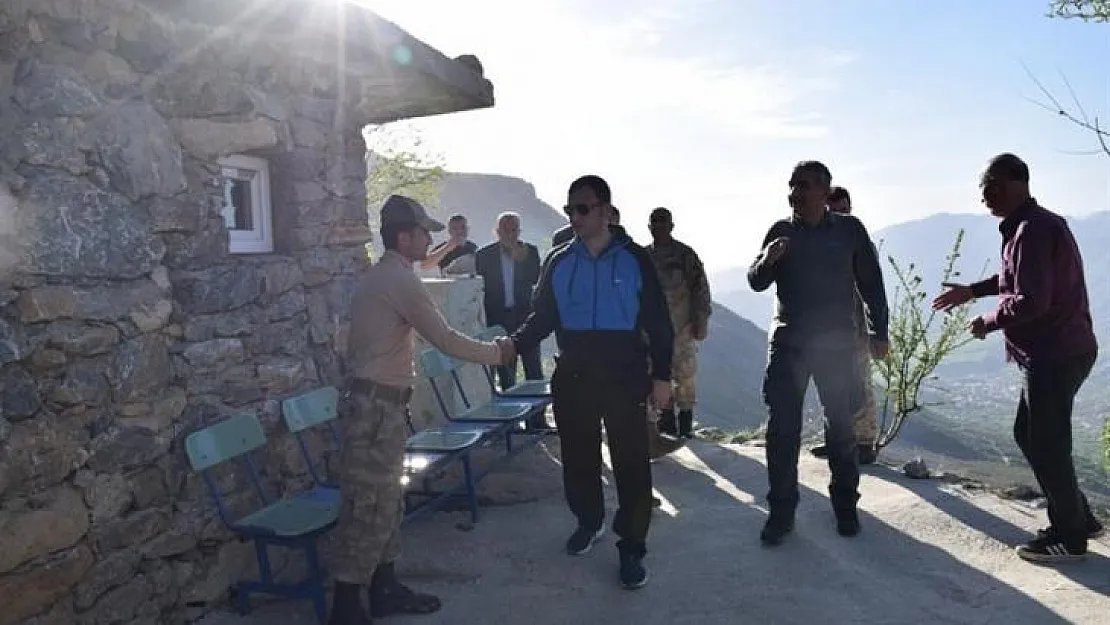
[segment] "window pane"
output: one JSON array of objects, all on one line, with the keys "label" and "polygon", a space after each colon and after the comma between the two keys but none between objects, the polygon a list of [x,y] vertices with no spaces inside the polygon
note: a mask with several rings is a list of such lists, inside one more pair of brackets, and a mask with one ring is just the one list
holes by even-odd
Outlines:
[{"label": "window pane", "polygon": [[226,226],[230,230],[251,230],[255,228],[253,221],[252,204],[257,199],[253,197],[251,180],[258,174],[254,170],[240,168],[222,168],[223,180],[224,204],[221,214]]}]

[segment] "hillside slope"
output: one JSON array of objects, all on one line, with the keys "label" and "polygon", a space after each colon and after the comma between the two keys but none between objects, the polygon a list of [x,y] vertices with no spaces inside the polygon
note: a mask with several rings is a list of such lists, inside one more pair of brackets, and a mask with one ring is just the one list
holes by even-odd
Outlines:
[{"label": "hillside slope", "polygon": [[715,303],[711,317],[708,337],[699,348],[697,381],[698,395],[697,418],[701,424],[729,429],[744,429],[757,426],[765,420],[766,414],[761,395],[762,378],[766,360],[766,332],[722,305]]},{"label": "hillside slope", "polygon": [[521,240],[537,245],[543,253],[549,246],[551,234],[566,223],[565,216],[537,197],[535,187],[521,178],[491,174],[461,173],[450,172],[441,183],[439,206],[435,209],[436,215],[446,220],[451,214],[460,213],[467,216],[472,240],[480,246],[495,240],[494,230],[497,215],[505,211],[515,211],[521,215]]}]

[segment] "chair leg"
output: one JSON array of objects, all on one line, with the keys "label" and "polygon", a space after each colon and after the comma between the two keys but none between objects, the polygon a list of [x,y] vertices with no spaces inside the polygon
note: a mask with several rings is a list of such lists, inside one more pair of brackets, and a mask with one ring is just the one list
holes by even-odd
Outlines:
[{"label": "chair leg", "polygon": [[307,564],[309,591],[314,606],[314,610],[320,625],[325,625],[327,618],[327,606],[325,593],[323,585],[323,573],[319,560],[316,542],[312,540],[305,543],[304,548]]},{"label": "chair leg", "polygon": [[235,602],[235,609],[237,613],[242,616],[246,616],[250,613],[251,609],[249,598],[249,591],[246,584],[242,582],[237,582],[235,586],[234,600]]},{"label": "chair leg", "polygon": [[268,556],[268,543],[261,539],[255,539],[256,557],[259,570],[261,583],[265,585],[271,585],[273,582],[273,575],[270,560]]},{"label": "chair leg", "polygon": [[477,523],[479,515],[476,487],[469,453],[466,453],[461,459],[466,485],[468,499],[471,510],[471,517],[472,523]]}]

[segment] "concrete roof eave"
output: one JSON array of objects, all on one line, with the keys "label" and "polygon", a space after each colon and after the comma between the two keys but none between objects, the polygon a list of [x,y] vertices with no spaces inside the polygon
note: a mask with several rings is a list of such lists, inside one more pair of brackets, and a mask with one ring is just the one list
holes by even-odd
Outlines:
[{"label": "concrete roof eave", "polygon": [[[375,84],[371,81],[363,84],[364,95],[369,101],[362,103],[367,107],[362,113],[369,123],[384,123],[400,119],[430,116],[492,107],[494,103],[493,85],[482,73],[482,68],[476,57],[468,55],[453,60],[438,50],[414,37],[395,24],[365,9],[361,9],[366,32],[374,33],[369,43],[392,70],[398,84]],[[348,28],[357,27],[356,20],[348,20]],[[376,89],[377,94],[365,92]],[[352,47],[359,45],[348,40]]]},{"label": "concrete roof eave", "polygon": [[[348,110],[361,124],[379,124],[397,120],[493,107],[494,103],[493,86],[483,75],[481,64],[472,54],[452,59],[354,0],[136,0],[149,17],[175,33],[195,52],[203,48],[218,50],[217,57],[233,59],[246,50],[261,58],[270,57],[287,72],[318,74],[325,83],[338,79]],[[190,63],[188,56],[180,56],[180,62]]]}]

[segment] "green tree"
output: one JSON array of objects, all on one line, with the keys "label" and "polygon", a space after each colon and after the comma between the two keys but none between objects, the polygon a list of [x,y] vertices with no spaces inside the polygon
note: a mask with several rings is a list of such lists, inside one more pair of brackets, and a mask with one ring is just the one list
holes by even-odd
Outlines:
[{"label": "green tree", "polygon": [[[924,385],[934,378],[933,372],[947,356],[973,339],[967,328],[970,315],[970,303],[946,313],[939,313],[930,307],[920,274],[913,263],[904,268],[891,256],[887,257],[897,281],[891,301],[889,328],[889,355],[872,363],[873,373],[878,378],[882,391],[882,416],[877,444],[879,448],[887,446],[897,437],[908,418],[926,406],[920,395]],[[954,268],[960,255],[964,234],[962,228],[957,234],[952,250],[946,257],[941,282],[956,281],[961,274]]]},{"label": "green tree", "polygon": [[1105,22],[1110,21],[1110,0],[1053,0],[1050,4],[1049,17],[1076,18],[1086,21]]},{"label": "green tree", "polygon": [[[369,126],[364,132],[368,153],[366,186],[369,221],[372,231],[378,231],[379,208],[391,194],[403,194],[418,201],[430,210],[438,204],[441,183],[446,173],[442,156],[428,151],[418,131],[409,123]],[[375,247],[376,240],[368,246],[368,252],[372,257],[381,250]]]}]

